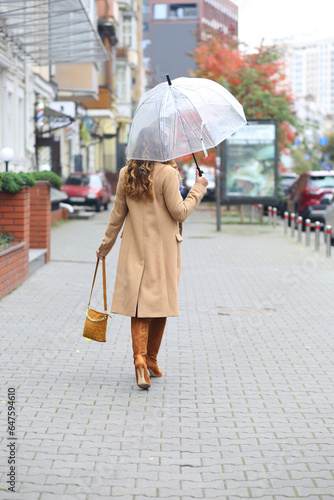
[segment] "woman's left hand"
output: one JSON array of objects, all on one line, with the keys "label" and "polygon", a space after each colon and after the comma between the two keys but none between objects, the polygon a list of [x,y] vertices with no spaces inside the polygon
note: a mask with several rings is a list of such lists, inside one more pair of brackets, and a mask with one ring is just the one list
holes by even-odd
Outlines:
[{"label": "woman's left hand", "polygon": [[96,252],[96,255],[98,259],[103,260],[105,259],[105,256],[102,255],[98,252]]}]

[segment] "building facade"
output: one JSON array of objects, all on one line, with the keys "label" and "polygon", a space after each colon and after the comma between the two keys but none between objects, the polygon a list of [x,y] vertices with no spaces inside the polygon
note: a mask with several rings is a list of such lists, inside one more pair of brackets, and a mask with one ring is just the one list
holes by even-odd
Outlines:
[{"label": "building facade", "polygon": [[196,67],[195,63],[191,56],[196,46],[200,33],[209,28],[221,30],[226,33],[238,34],[238,8],[231,0],[188,0],[178,3],[174,0],[143,0],[143,39],[144,61],[151,74],[151,86],[166,80],[166,73],[172,78],[184,76],[189,76],[190,71],[194,71]]},{"label": "building facade", "polygon": [[314,101],[317,112],[324,117],[328,115],[334,115],[334,37],[321,40],[304,42],[293,42],[285,44],[287,52],[287,75],[288,79],[291,83],[291,88],[296,100],[296,110],[298,115],[302,118],[307,115],[308,110],[310,106],[310,102]]},{"label": "building facade", "polygon": [[125,158],[125,150],[132,118],[138,102],[144,90],[145,82],[145,77],[143,63],[142,36],[142,4],[141,0],[118,0],[119,12],[119,25],[117,38],[118,40],[116,52],[116,84],[117,106],[118,140],[118,148],[117,152],[118,166],[124,166]]},{"label": "building facade", "polygon": [[[22,12],[12,8],[12,0],[3,0],[0,6],[1,27],[0,60],[0,148],[11,147],[15,153],[9,170],[26,170],[51,169],[65,179],[70,172],[102,170],[117,172],[125,163],[124,151],[134,110],[143,90],[142,52],[141,43],[142,23],[141,0],[57,0],[40,6],[29,0],[22,0]],[[38,26],[32,37],[27,17]]]}]

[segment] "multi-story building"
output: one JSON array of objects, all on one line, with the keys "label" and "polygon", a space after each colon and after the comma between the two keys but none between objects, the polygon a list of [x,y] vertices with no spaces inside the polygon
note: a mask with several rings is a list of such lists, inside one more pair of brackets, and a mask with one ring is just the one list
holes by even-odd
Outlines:
[{"label": "multi-story building", "polygon": [[[42,4],[28,0],[21,0],[22,9],[13,8],[13,2],[3,0],[0,6],[1,32],[0,57],[0,150],[7,145],[14,150],[14,158],[9,168],[29,170],[49,168],[65,178],[73,170],[108,170],[114,173],[124,165],[124,151],[134,110],[143,90],[142,51],[141,45],[142,31],[141,0],[57,0]],[[32,21],[35,27],[31,30]]]},{"label": "multi-story building", "polygon": [[166,73],[172,77],[189,76],[190,71],[196,69],[196,64],[190,54],[195,50],[200,33],[209,28],[221,30],[226,33],[238,34],[238,8],[231,0],[184,0],[181,4],[174,0],[143,0],[143,46],[145,63],[151,73],[152,78],[151,85],[166,80]]},{"label": "multi-story building", "polygon": [[287,76],[291,84],[291,88],[296,100],[296,110],[298,115],[302,118],[308,113],[304,106],[309,107],[309,103],[313,101],[319,114],[323,116],[330,115],[334,115],[334,37],[314,41],[295,42],[285,43],[287,54]]},{"label": "multi-story building", "polygon": [[119,21],[116,68],[117,117],[119,129],[118,135],[119,139],[118,158],[119,165],[125,162],[125,158],[124,151],[127,143],[130,125],[137,104],[144,90],[144,86],[145,74],[144,76],[142,41],[142,4],[141,0],[118,0],[119,10]]},{"label": "multi-story building", "polygon": [[60,143],[56,131],[61,127],[67,127],[74,121],[74,117],[52,109],[51,104],[57,97],[58,88],[52,78],[56,64],[65,64],[78,63],[91,65],[106,59],[107,55],[99,35],[85,6],[92,6],[93,0],[81,0],[49,2],[42,3],[23,0],[15,6],[13,0],[1,1],[0,10],[1,25],[0,62],[0,150],[5,146],[13,149],[14,157],[8,168],[16,170],[26,170],[48,166],[61,173],[61,162]]},{"label": "multi-story building", "polygon": [[104,50],[107,56],[104,60],[80,64],[55,65],[53,78],[57,85],[57,101],[52,105],[56,110],[68,109],[71,104],[76,120],[71,130],[65,129],[58,132],[57,137],[61,144],[62,158],[62,172],[64,177],[74,170],[94,171],[98,170],[117,171],[117,134],[115,86],[116,34],[118,23],[118,3],[113,0],[85,0],[87,11],[93,25],[97,27],[100,38],[103,42]]}]

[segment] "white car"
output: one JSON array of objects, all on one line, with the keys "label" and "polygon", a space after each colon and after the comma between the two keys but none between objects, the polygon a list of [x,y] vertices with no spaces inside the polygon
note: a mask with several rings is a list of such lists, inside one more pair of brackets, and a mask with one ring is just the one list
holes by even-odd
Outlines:
[{"label": "white car", "polygon": [[[199,166],[199,168],[203,171],[203,175],[208,179],[207,193],[205,197],[207,199],[211,199],[211,200],[215,199],[215,190],[216,186],[215,171],[213,167]],[[196,175],[196,167],[190,167],[186,174],[184,182],[184,187],[185,187],[183,196],[185,197],[193,185],[195,181]]]}]

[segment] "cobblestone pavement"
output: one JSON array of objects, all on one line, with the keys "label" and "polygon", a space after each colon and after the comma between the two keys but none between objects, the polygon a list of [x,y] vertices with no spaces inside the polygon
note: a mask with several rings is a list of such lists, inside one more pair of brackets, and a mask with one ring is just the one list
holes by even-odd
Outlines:
[{"label": "cobblestone pavement", "polygon": [[[333,322],[334,259],[324,257],[324,247],[319,254],[283,234],[282,227],[272,228],[256,225],[223,225],[221,233],[215,231],[215,213],[203,205],[184,225],[183,268],[180,286],[180,317],[169,319],[159,361],[164,373],[163,379],[153,379],[149,392],[136,387],[131,348],[129,318],[114,316],[109,326],[108,343],[100,345],[82,338],[84,317],[95,260],[94,252],[105,230],[108,213],[99,213],[90,221],[70,221],[52,229],[52,260],[15,291],[0,301],[1,332],[0,459],[0,498],[26,500],[72,499],[83,500],[115,498],[124,500],[217,498],[222,499],[334,499]],[[16,458],[18,462],[15,494],[7,491],[8,458],[9,454],[7,427],[7,390],[16,388]],[[118,244],[107,258],[109,304],[116,267]],[[101,293],[94,298],[96,308],[102,305]]]}]

